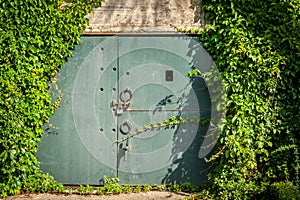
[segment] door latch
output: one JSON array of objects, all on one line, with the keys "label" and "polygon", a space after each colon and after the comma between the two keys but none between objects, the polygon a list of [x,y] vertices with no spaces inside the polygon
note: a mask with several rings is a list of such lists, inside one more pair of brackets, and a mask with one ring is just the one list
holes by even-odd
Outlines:
[{"label": "door latch", "polygon": [[116,115],[122,115],[124,110],[128,109],[131,104],[129,103],[131,102],[122,102],[124,101],[119,102],[113,101],[112,104],[113,108],[114,106],[115,108]]},{"label": "door latch", "polygon": [[126,146],[123,148],[124,154],[124,161],[127,161],[128,154],[131,150],[131,148],[129,144],[130,143],[129,138],[126,142]]},{"label": "door latch", "polygon": [[131,104],[130,101],[132,99],[133,93],[129,88],[127,88],[123,90],[120,94],[120,99],[121,101],[117,102],[119,101],[114,101],[112,102],[112,106],[115,107],[115,111],[116,115],[122,115],[124,110],[128,109]]},{"label": "door latch", "polygon": [[115,108],[116,112],[116,115],[122,115],[124,110],[128,109],[130,105],[130,102],[122,102],[124,101],[118,102],[114,101],[113,100],[112,105],[117,108]]}]

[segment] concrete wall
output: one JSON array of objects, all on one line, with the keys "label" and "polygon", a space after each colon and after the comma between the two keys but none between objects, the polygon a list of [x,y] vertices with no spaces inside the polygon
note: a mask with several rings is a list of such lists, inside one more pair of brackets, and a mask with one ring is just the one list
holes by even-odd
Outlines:
[{"label": "concrete wall", "polygon": [[86,28],[86,33],[93,32],[166,32],[175,31],[174,26],[183,27],[199,27],[203,25],[203,14],[200,14],[202,0],[106,0],[100,8],[94,9],[94,14],[90,14],[87,16],[90,21],[90,25]]}]

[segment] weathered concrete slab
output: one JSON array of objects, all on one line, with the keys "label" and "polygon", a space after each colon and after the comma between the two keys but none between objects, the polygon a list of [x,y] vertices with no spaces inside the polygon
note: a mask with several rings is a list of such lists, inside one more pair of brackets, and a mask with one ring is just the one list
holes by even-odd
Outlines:
[{"label": "weathered concrete slab", "polygon": [[107,0],[100,8],[94,9],[94,14],[90,14],[87,16],[90,21],[90,25],[87,27],[86,32],[156,32],[171,32],[175,31],[174,26],[183,27],[200,27],[203,23],[203,14],[200,15],[202,0]]}]

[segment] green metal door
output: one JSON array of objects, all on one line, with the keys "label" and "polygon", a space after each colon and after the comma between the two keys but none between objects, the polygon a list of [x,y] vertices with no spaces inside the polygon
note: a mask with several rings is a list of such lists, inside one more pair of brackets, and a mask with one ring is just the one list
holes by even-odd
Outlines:
[{"label": "green metal door", "polygon": [[[73,57],[60,72],[57,78],[60,92],[53,90],[53,96],[62,94],[62,104],[51,119],[45,130],[37,155],[40,162],[42,170],[51,174],[59,181],[65,184],[85,184],[96,185],[101,184],[102,176],[119,177],[122,184],[162,184],[178,182],[190,182],[200,186],[205,180],[208,166],[198,153],[208,129],[208,124],[200,124],[198,119],[210,117],[211,113],[210,95],[204,80],[200,78],[191,79],[185,75],[193,68],[205,69],[212,65],[212,61],[196,40],[192,38],[175,35],[171,36],[149,36],[83,37],[82,44],[76,47]],[[182,119],[186,122],[176,125],[167,125],[167,121],[171,116]]]}]

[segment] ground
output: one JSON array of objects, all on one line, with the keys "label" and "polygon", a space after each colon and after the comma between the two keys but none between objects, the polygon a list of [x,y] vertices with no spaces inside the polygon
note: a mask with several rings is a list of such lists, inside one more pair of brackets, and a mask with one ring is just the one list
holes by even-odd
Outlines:
[{"label": "ground", "polygon": [[188,194],[180,193],[162,192],[156,191],[136,193],[123,194],[115,195],[105,195],[101,196],[97,195],[77,195],[71,194],[73,195],[57,194],[51,194],[47,193],[43,194],[27,194],[12,196],[4,198],[2,199],[5,200],[172,200],[185,199],[183,198],[189,196]]}]

